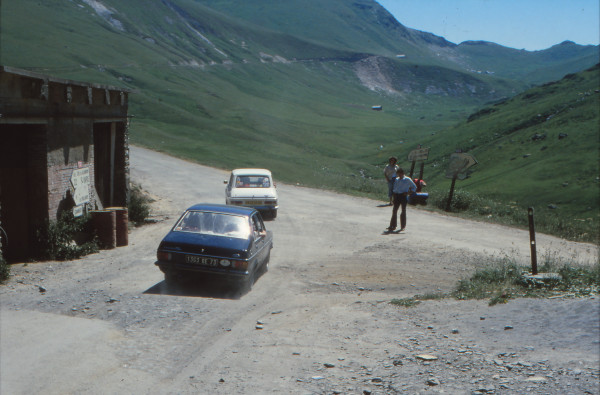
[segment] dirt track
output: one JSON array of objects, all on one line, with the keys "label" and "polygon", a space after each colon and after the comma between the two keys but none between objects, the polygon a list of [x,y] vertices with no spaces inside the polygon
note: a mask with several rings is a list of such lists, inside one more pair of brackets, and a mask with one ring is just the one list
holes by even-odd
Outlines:
[{"label": "dirt track", "polygon": [[[224,202],[224,181],[227,173],[134,147],[131,154],[132,178],[156,197],[153,210],[157,223],[132,230],[129,245],[70,262],[48,262],[13,266],[10,282],[0,287],[0,394],[128,393],[297,394],[366,393],[380,394],[434,392],[457,393],[600,393],[598,372],[600,356],[599,299],[514,300],[505,305],[487,307],[487,302],[429,301],[409,309],[389,305],[390,299],[452,289],[457,280],[469,274],[484,256],[508,254],[526,262],[530,253],[527,232],[452,218],[409,208],[407,233],[383,235],[391,210],[380,202],[288,185],[278,185],[281,209],[277,219],[266,223],[276,236],[269,272],[260,278],[251,292],[238,299],[211,287],[187,287],[171,293],[165,291],[161,272],[154,266],[155,248],[183,209],[198,202]],[[598,258],[597,247],[537,235],[538,257],[550,252],[582,262],[595,262]],[[436,357],[430,361],[422,359],[423,354]]]}]

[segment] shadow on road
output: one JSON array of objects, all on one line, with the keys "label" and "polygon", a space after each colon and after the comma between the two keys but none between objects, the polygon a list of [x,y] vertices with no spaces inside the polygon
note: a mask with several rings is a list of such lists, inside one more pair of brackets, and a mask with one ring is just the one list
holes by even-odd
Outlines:
[{"label": "shadow on road", "polygon": [[382,235],[395,235],[404,234],[404,232],[400,230],[397,230],[393,231],[384,231],[383,230]]},{"label": "shadow on road", "polygon": [[174,296],[199,297],[221,299],[240,299],[246,292],[234,286],[206,281],[196,281],[188,283],[180,283],[170,284],[165,281],[161,281],[145,291],[144,294],[167,295]]}]

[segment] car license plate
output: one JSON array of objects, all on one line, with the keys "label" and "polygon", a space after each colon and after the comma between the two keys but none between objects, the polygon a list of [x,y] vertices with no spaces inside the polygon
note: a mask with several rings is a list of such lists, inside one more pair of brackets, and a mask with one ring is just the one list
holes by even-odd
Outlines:
[{"label": "car license plate", "polygon": [[218,262],[218,259],[199,256],[193,255],[186,255],[186,263],[196,264],[210,266],[217,266]]}]

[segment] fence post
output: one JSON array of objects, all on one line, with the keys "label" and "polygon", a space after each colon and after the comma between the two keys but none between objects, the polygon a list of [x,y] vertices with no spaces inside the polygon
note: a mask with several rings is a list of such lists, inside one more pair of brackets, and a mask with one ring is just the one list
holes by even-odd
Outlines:
[{"label": "fence post", "polygon": [[534,211],[533,207],[529,207],[528,210],[529,227],[530,239],[531,256],[532,274],[537,275],[538,274],[537,265],[536,246],[535,233],[534,218],[534,214],[533,216]]},{"label": "fence post", "polygon": [[452,179],[451,187],[449,193],[446,206],[445,211],[450,212],[451,208],[451,204],[454,192],[455,187],[455,183],[458,176],[458,173],[455,173]]}]

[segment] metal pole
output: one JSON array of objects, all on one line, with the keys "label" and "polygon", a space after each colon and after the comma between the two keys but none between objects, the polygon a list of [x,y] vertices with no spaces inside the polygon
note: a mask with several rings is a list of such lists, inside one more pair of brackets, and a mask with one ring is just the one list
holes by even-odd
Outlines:
[{"label": "metal pole", "polygon": [[537,267],[536,245],[535,236],[534,216],[533,214],[534,210],[533,207],[529,207],[528,210],[529,228],[530,238],[531,258],[532,270],[532,274],[534,275],[538,274]]}]

